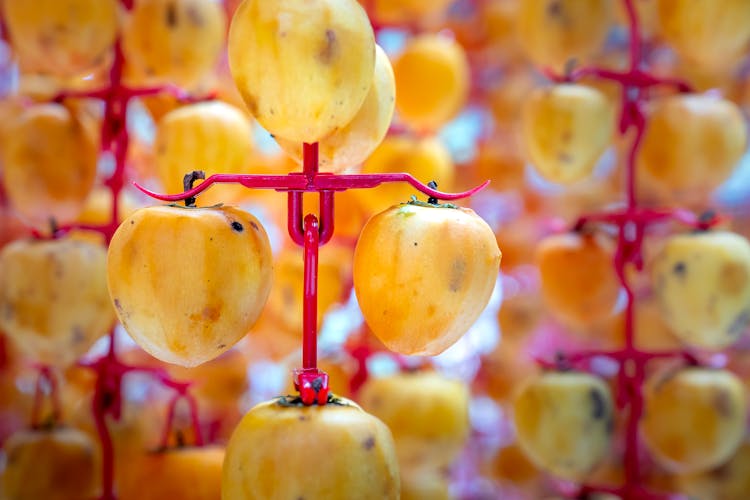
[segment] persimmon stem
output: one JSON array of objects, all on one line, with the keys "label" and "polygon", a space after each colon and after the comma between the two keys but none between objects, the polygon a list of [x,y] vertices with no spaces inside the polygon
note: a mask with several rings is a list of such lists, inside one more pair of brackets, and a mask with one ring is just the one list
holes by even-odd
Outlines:
[{"label": "persimmon stem", "polygon": [[[188,191],[192,189],[195,182],[197,179],[205,180],[205,172],[200,170],[196,170],[186,174],[183,178],[183,185],[184,191]],[[195,207],[196,199],[194,196],[185,198],[184,203],[186,207]]]},{"label": "persimmon stem", "polygon": [[[431,196],[429,197],[428,198],[428,203],[432,205],[437,205],[439,200],[435,197]],[[438,185],[436,181],[435,180],[431,180],[428,184],[428,188],[429,187],[433,189],[437,189]]]}]

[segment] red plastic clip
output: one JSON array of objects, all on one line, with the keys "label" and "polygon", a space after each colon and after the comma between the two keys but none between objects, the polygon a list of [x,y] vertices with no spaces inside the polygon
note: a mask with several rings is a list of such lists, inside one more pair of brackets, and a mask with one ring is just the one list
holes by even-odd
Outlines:
[{"label": "red plastic clip", "polygon": [[327,403],[329,392],[329,379],[328,374],[323,371],[316,368],[293,369],[293,377],[295,388],[299,393],[303,403],[308,406],[313,404],[324,405]]}]

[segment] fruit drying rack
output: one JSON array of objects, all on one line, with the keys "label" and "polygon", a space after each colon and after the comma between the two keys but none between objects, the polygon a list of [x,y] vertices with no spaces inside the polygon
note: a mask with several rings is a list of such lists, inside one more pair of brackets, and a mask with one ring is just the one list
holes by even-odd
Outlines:
[{"label": "fruit drying rack", "polygon": [[[53,98],[55,102],[79,98],[98,99],[104,102],[104,111],[101,126],[100,152],[111,154],[114,161],[114,171],[103,183],[110,192],[112,201],[109,223],[101,225],[74,224],[53,227],[49,236],[35,230],[31,233],[37,238],[58,238],[73,230],[86,230],[100,233],[108,245],[117,228],[120,215],[118,202],[125,183],[126,162],[130,138],[127,127],[127,107],[131,99],[161,93],[169,93],[182,102],[190,102],[196,100],[173,85],[144,88],[131,88],[123,84],[124,58],[121,43],[117,38],[113,48],[114,56],[108,75],[108,84],[103,88],[87,91],[62,91]],[[101,449],[101,500],[114,500],[114,450],[106,419],[107,415],[117,421],[122,416],[122,384],[124,375],[136,372],[149,373],[164,386],[172,390],[174,394],[168,405],[166,422],[161,441],[162,446],[166,446],[170,439],[176,406],[183,399],[188,404],[194,444],[199,445],[203,442],[199,426],[197,402],[189,391],[192,382],[175,380],[164,369],[126,364],[118,358],[116,351],[116,337],[114,326],[109,333],[108,349],[104,355],[90,361],[80,361],[78,365],[93,370],[95,374],[95,386],[91,408]],[[58,388],[54,374],[48,366],[37,366],[38,373],[31,416],[32,429],[40,426],[44,395],[51,401],[51,421],[46,421],[44,425],[57,424],[60,417]],[[121,0],[123,7],[132,9],[132,0]]]},{"label": "fruit drying rack", "polygon": [[653,209],[640,207],[636,190],[636,159],[643,137],[646,124],[644,105],[648,98],[648,91],[656,87],[667,87],[682,93],[691,92],[690,84],[678,79],[659,78],[650,73],[642,62],[642,40],[640,23],[633,0],[623,0],[628,19],[629,33],[629,67],[623,72],[593,66],[570,69],[564,76],[545,69],[546,76],[555,83],[574,82],[586,77],[613,82],[619,85],[621,98],[618,129],[620,135],[632,134],[625,165],[625,207],[606,211],[581,215],[573,226],[572,231],[593,230],[615,227],[617,243],[613,264],[618,278],[625,293],[624,328],[624,348],[617,350],[591,350],[565,353],[560,351],[554,359],[536,359],[543,368],[565,370],[573,368],[585,370],[592,368],[589,363],[596,358],[607,358],[617,363],[616,388],[616,404],[620,411],[627,410],[623,464],[625,481],[617,487],[592,484],[583,484],[563,493],[583,500],[593,493],[606,493],[616,495],[624,500],[667,500],[671,494],[652,491],[644,486],[639,435],[639,423],[644,410],[643,388],[648,364],[655,360],[678,359],[689,365],[699,365],[699,359],[688,350],[662,351],[644,351],[635,346],[635,293],[627,272],[630,266],[639,272],[643,270],[644,261],[642,252],[646,233],[651,226],[671,221],[699,230],[706,230],[720,222],[720,217],[711,210],[697,217],[692,211],[678,208]]},{"label": "fruit drying rack", "polygon": [[[574,225],[576,231],[615,227],[617,231],[617,249],[613,263],[626,296],[624,320],[625,344],[624,349],[601,351],[597,350],[561,353],[553,359],[538,359],[539,364],[550,369],[588,369],[592,359],[604,357],[617,362],[617,407],[627,411],[623,485],[615,487],[585,484],[564,493],[575,498],[585,498],[596,492],[616,494],[625,500],[662,499],[669,496],[643,488],[638,423],[643,411],[643,387],[647,365],[654,360],[669,358],[681,359],[688,364],[699,364],[699,360],[688,350],[649,352],[638,349],[635,344],[635,295],[627,274],[628,267],[643,270],[642,248],[650,226],[672,220],[696,229],[706,229],[721,221],[717,215],[698,216],[687,210],[672,208],[656,210],[640,207],[636,195],[636,158],[646,124],[643,108],[651,88],[665,86],[684,92],[690,91],[690,86],[681,80],[657,78],[642,67],[641,31],[633,0],[623,0],[629,19],[629,69],[621,72],[595,67],[577,68],[564,75],[544,72],[554,82],[573,82],[587,76],[619,83],[622,93],[619,127],[621,136],[632,132],[626,164],[626,203],[622,209],[582,215]],[[286,175],[214,174],[196,187],[179,194],[163,195],[139,188],[156,199],[175,202],[197,195],[215,183],[235,183],[251,189],[271,189],[288,194],[288,232],[291,239],[304,249],[303,368],[295,370],[294,382],[305,404],[324,404],[328,394],[328,377],[317,365],[317,260],[319,247],[329,241],[333,232],[334,193],[350,189],[372,188],[384,182],[406,182],[431,198],[449,200],[470,196],[484,187],[487,183],[462,193],[444,193],[421,183],[408,174],[381,174],[341,175],[318,172],[318,144],[304,144],[303,171]],[[167,92],[185,103],[195,99],[175,87],[129,88],[122,83],[124,60],[119,40],[114,45],[114,55],[107,88],[83,92],[62,92],[54,100],[61,101],[67,98],[97,98],[105,103],[101,133],[101,150],[113,154],[115,170],[105,183],[112,195],[110,222],[102,226],[79,225],[58,227],[51,237],[58,237],[73,229],[97,230],[109,241],[117,228],[119,215],[118,199],[124,186],[129,139],[127,127],[127,104],[133,98]],[[201,444],[196,404],[189,392],[190,383],[173,380],[165,371],[125,364],[117,358],[115,336],[112,330],[107,353],[84,365],[95,371],[97,377],[92,409],[102,449],[102,499],[113,499],[114,455],[105,417],[120,418],[122,406],[121,392],[123,376],[136,371],[149,372],[173,391],[162,443],[167,443],[176,404],[181,399],[188,400],[196,444]],[[48,367],[39,366],[31,423],[38,425],[44,392],[51,398],[53,418],[60,417],[56,380]],[[305,193],[319,193],[320,203],[318,215],[304,214],[302,201]],[[132,9],[132,0],[120,0],[125,8]]]},{"label": "fruit drying rack", "polygon": [[[215,183],[239,184],[250,189],[271,189],[288,194],[287,230],[292,241],[304,249],[304,284],[302,352],[302,367],[293,371],[294,384],[304,405],[326,405],[329,395],[329,376],[317,367],[317,329],[318,249],[332,238],[334,230],[334,193],[352,189],[369,189],[384,183],[402,182],[407,183],[429,197],[430,202],[466,198],[486,187],[489,181],[464,192],[450,193],[438,191],[434,182],[426,186],[408,173],[352,174],[341,175],[318,171],[318,143],[303,145],[303,171],[284,175],[244,174],[213,174],[195,187],[191,187],[194,181],[203,177],[202,171],[186,174],[186,192],[169,195],[155,193],[135,183],[136,187],[154,199],[171,202],[185,200],[185,204]],[[108,245],[119,225],[119,199],[125,185],[129,137],[127,111],[130,99],[167,93],[183,104],[211,99],[211,95],[194,98],[172,84],[138,89],[123,83],[125,60],[119,37],[114,44],[114,56],[105,87],[93,90],[60,92],[52,99],[58,103],[68,99],[98,99],[104,102],[100,151],[113,155],[114,171],[103,183],[111,194],[112,204],[108,223],[103,225],[71,224],[52,228],[51,234],[46,235],[39,231],[31,231],[37,239],[58,238],[76,229],[101,233]],[[194,445],[203,445],[198,416],[198,404],[189,391],[191,382],[174,380],[165,370],[127,364],[117,357],[115,327],[110,332],[107,352],[96,359],[78,363],[96,372],[95,390],[92,401],[92,412],[101,448],[101,500],[114,500],[114,448],[106,417],[119,420],[122,414],[122,384],[125,375],[136,372],[148,373],[174,392],[168,404],[166,421],[160,444],[166,449],[171,435],[177,404],[182,400],[187,401]],[[61,413],[56,379],[50,367],[39,365],[31,419],[32,427],[38,426],[45,395],[50,400],[53,424],[58,422]],[[318,214],[304,214],[303,197],[305,193],[318,193],[320,202]],[[120,0],[125,9],[132,9],[133,0]]]}]

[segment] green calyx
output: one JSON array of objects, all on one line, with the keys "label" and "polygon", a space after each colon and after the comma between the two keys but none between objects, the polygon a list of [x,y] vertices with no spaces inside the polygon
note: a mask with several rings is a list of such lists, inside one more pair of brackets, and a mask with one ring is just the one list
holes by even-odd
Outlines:
[{"label": "green calyx", "polygon": [[[425,207],[434,208],[448,208],[455,209],[460,208],[456,205],[451,203],[440,203],[438,199],[434,197],[430,196],[426,202],[417,199],[416,195],[412,195],[411,200],[403,204]],[[434,180],[428,183],[428,187],[432,189],[436,189],[438,185]]]},{"label": "green calyx", "polygon": [[[308,406],[303,403],[302,399],[298,396],[286,395],[288,396],[281,396],[276,399],[276,404],[283,407],[304,407]],[[326,404],[330,404],[343,407],[350,406],[346,401],[341,398],[329,393]]]}]

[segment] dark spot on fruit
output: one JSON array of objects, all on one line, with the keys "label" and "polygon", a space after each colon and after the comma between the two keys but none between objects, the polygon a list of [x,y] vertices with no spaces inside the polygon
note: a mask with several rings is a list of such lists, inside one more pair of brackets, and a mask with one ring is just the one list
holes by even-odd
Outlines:
[{"label": "dark spot on fruit", "polygon": [[558,160],[562,163],[571,163],[573,159],[573,158],[570,154],[563,152],[557,154],[559,155],[557,156]]},{"label": "dark spot on fruit", "polygon": [[557,0],[555,0],[548,5],[547,10],[547,14],[552,17],[556,17],[560,16],[563,12],[562,4]]},{"label": "dark spot on fruit", "polygon": [[416,242],[414,242],[413,245],[414,246],[416,247],[417,245],[418,247],[418,243]]},{"label": "dark spot on fruit", "polygon": [[250,222],[252,228],[257,231],[259,231],[259,226],[253,221]]},{"label": "dark spot on fruit", "polygon": [[115,307],[118,311],[122,311],[122,307],[120,302],[118,298],[115,298],[113,302]]},{"label": "dark spot on fruit", "polygon": [[131,220],[130,223],[132,225],[134,225],[134,220]]},{"label": "dark spot on fruit", "polygon": [[74,344],[78,344],[86,340],[86,336],[83,330],[80,326],[76,325],[71,328],[71,338]]},{"label": "dark spot on fruit", "polygon": [[710,475],[714,478],[718,480],[731,478],[731,471],[732,469],[730,463],[726,463],[710,471]]},{"label": "dark spot on fruit", "polygon": [[730,336],[735,337],[741,335],[744,331],[747,325],[750,321],[750,310],[747,309],[740,312],[739,314],[729,326],[727,332]]},{"label": "dark spot on fruit", "polygon": [[592,418],[595,420],[599,420],[603,418],[607,415],[606,403],[604,397],[601,392],[597,389],[591,389],[589,394],[592,404]]},{"label": "dark spot on fruit", "polygon": [[242,232],[244,229],[243,225],[240,223],[236,221],[233,221],[231,224],[232,229],[238,232]]},{"label": "dark spot on fruit", "polygon": [[335,32],[331,29],[327,29],[325,33],[325,43],[323,49],[320,51],[319,56],[320,61],[324,64],[329,64],[336,54],[337,44],[337,40]]},{"label": "dark spot on fruit", "polygon": [[191,6],[187,8],[186,14],[188,18],[192,24],[198,27],[203,26],[204,22],[199,10],[194,7],[195,6]]},{"label": "dark spot on fruit", "polygon": [[729,418],[733,415],[733,411],[731,399],[730,395],[724,390],[719,390],[714,397],[713,404],[716,410],[721,416],[725,418]]},{"label": "dark spot on fruit", "polygon": [[310,417],[306,415],[300,415],[299,417],[298,415],[298,420],[301,421],[306,421],[310,420]]},{"label": "dark spot on fruit", "polygon": [[55,41],[54,37],[50,34],[46,33],[41,33],[38,37],[38,41],[41,46],[46,49],[51,47],[55,45]]},{"label": "dark spot on fruit", "polygon": [[730,262],[721,267],[719,278],[719,290],[730,295],[736,295],[740,293],[746,288],[748,281],[748,271],[742,263],[734,262]]},{"label": "dark spot on fruit", "polygon": [[[252,95],[247,93],[243,93],[243,98],[245,102],[246,106],[251,113],[253,115],[257,116],[258,112],[258,106],[257,99]],[[240,81],[236,85],[241,88]]]},{"label": "dark spot on fruit", "polygon": [[450,270],[449,289],[455,292],[459,290],[463,284],[466,271],[466,263],[462,258],[454,260]]},{"label": "dark spot on fruit", "polygon": [[673,273],[681,278],[682,278],[686,275],[687,267],[686,263],[681,261],[675,263],[672,269]]},{"label": "dark spot on fruit", "polygon": [[226,344],[222,343],[217,346],[217,350],[218,349],[220,350],[225,348],[226,346]]},{"label": "dark spot on fruit", "polygon": [[212,306],[206,306],[202,311],[202,315],[204,319],[206,319],[210,321],[214,321],[218,320],[221,315],[221,307]]},{"label": "dark spot on fruit", "polygon": [[172,3],[168,3],[166,11],[166,23],[169,28],[173,28],[178,24],[176,4]]},{"label": "dark spot on fruit", "polygon": [[363,446],[365,450],[370,450],[374,447],[375,443],[375,439],[374,436],[370,436],[363,442]]}]

